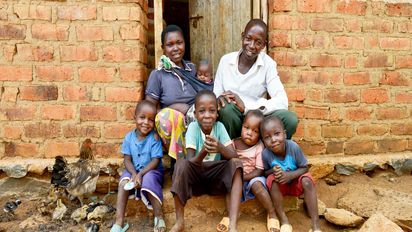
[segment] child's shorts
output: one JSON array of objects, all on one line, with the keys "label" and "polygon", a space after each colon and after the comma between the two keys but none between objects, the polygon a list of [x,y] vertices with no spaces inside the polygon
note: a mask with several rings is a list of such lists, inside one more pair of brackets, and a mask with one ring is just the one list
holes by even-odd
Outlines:
[{"label": "child's shorts", "polygon": [[[280,192],[284,195],[295,196],[299,196],[303,193],[302,178],[305,177],[309,178],[312,182],[314,185],[315,183],[313,179],[313,178],[309,172],[298,177],[300,178],[294,179],[291,183],[285,184],[278,184],[279,186]],[[272,186],[273,181],[275,181],[275,177],[274,174],[270,174],[267,178],[267,186],[270,191]]]},{"label": "child's shorts", "polygon": [[[141,188],[137,189],[133,189],[129,191],[129,199],[133,199],[139,200],[141,199],[148,209],[152,210],[153,209],[152,205],[149,200],[148,195],[149,193],[153,196],[162,204],[163,198],[163,192],[162,190],[164,170],[151,170],[142,177],[142,181]],[[119,183],[125,180],[130,180],[132,176],[126,169],[121,175]]]},{"label": "child's shorts", "polygon": [[256,198],[255,197],[251,189],[253,184],[257,182],[260,182],[266,189],[266,178],[261,176],[253,178],[249,181],[247,181],[243,182],[243,188],[242,192],[243,192],[241,201],[243,202],[252,199]]}]

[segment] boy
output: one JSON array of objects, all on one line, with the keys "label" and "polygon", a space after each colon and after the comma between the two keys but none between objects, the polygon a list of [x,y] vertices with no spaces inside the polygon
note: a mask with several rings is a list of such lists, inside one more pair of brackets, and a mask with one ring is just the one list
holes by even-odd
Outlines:
[{"label": "boy", "polygon": [[[148,100],[142,100],[136,107],[135,114],[136,128],[127,134],[123,142],[121,151],[124,155],[124,164],[126,169],[120,178],[118,190],[116,210],[116,220],[110,232],[119,232],[126,231],[130,225],[124,223],[125,210],[129,195],[133,198],[140,199],[145,203],[148,209],[154,209],[154,232],[166,232],[166,226],[163,218],[162,205],[163,195],[162,191],[163,177],[163,169],[161,161],[162,155],[162,144],[160,139],[153,129],[156,112],[156,106]],[[130,191],[125,189],[125,184],[134,186]]]},{"label": "boy", "polygon": [[217,116],[217,104],[216,97],[212,91],[208,90],[200,90],[196,96],[195,101],[195,116],[197,120],[189,125],[186,135],[186,139],[187,159],[179,159],[176,163],[171,191],[174,197],[176,216],[176,223],[171,231],[175,232],[184,230],[184,208],[186,203],[193,195],[196,196],[204,194],[215,195],[227,194],[229,218],[230,218],[228,228],[232,232],[237,231],[236,227],[241,195],[242,183],[241,175],[242,171],[242,165],[236,153],[232,147],[232,143],[224,127],[220,122],[216,122]]},{"label": "boy", "polygon": [[213,73],[211,65],[209,61],[207,60],[201,60],[199,63],[199,64],[197,72],[197,78],[202,81],[206,83],[212,83],[213,81]]},{"label": "boy", "polygon": [[280,232],[285,232],[292,231],[292,227],[289,222],[283,208],[283,195],[300,196],[303,192],[305,201],[312,223],[312,231],[320,232],[317,201],[316,190],[312,176],[308,172],[307,161],[300,147],[295,142],[286,139],[286,132],[280,119],[275,116],[268,116],[261,122],[261,133],[263,141],[266,147],[262,154],[265,171],[265,176],[267,176],[267,185],[278,216],[281,222]]}]

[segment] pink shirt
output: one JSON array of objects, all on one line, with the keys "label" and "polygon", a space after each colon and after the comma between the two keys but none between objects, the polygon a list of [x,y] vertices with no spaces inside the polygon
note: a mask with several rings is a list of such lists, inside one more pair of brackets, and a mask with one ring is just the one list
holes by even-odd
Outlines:
[{"label": "pink shirt", "polygon": [[[255,170],[255,169],[259,169],[264,170],[264,167],[262,159],[262,152],[264,148],[264,145],[260,140],[256,145],[245,150],[240,150],[235,147],[237,153],[239,157],[243,164],[243,170],[244,174],[247,174]],[[233,143],[235,145],[234,140]]]}]

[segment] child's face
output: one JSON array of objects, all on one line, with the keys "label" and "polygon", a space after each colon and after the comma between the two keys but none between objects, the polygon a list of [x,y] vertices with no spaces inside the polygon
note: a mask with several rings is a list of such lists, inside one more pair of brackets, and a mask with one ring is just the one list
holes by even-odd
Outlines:
[{"label": "child's face", "polygon": [[241,132],[241,138],[244,143],[249,146],[252,146],[256,144],[259,140],[259,129],[261,120],[262,119],[253,115],[249,115],[244,121]]},{"label": "child's face", "polygon": [[198,68],[197,73],[198,79],[199,79],[205,82],[209,82],[212,81],[212,70],[210,65],[205,64],[201,64]]},{"label": "child's face", "polygon": [[141,136],[145,136],[149,134],[153,129],[154,127],[154,123],[156,112],[156,110],[152,107],[148,105],[143,105],[140,110],[139,110],[135,116],[136,124],[136,128],[140,133]]},{"label": "child's face", "polygon": [[201,127],[202,131],[206,134],[210,134],[210,133],[217,118],[217,104],[216,100],[213,96],[207,95],[202,95],[198,100],[195,105],[195,116],[197,120]]},{"label": "child's face", "polygon": [[262,138],[265,145],[270,150],[277,155],[282,155],[283,157],[285,150],[285,145],[286,135],[285,131],[279,121],[276,121],[272,120],[268,122],[267,122],[263,128],[262,129]]}]

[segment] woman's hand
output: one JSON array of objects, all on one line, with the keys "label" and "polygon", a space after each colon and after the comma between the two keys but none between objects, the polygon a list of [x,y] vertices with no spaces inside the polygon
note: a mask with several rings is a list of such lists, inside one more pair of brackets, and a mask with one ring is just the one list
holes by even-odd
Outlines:
[{"label": "woman's hand", "polygon": [[218,98],[218,106],[219,110],[220,108],[225,106],[225,100],[228,104],[233,103],[239,108],[239,109],[242,114],[245,110],[245,106],[244,103],[239,96],[235,93],[231,91],[224,91]]}]

